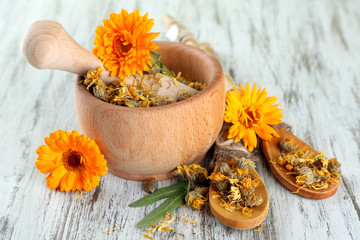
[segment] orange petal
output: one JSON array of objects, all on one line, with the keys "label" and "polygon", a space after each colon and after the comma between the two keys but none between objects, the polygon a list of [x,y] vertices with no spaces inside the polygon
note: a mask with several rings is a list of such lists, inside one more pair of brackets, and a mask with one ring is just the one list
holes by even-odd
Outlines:
[{"label": "orange petal", "polygon": [[76,189],[75,181],[77,176],[77,173],[73,172],[68,172],[62,179],[60,183],[60,191],[62,191],[69,192],[70,190],[75,191]]},{"label": "orange petal", "polygon": [[253,150],[257,145],[257,138],[254,130],[248,128],[243,138],[244,146],[248,148],[251,153]]},{"label": "orange petal", "polygon": [[36,151],[38,155],[37,161],[35,163],[40,172],[46,174],[51,172],[56,168],[59,166],[62,153],[54,152],[47,146],[43,145],[40,145]]},{"label": "orange petal", "polygon": [[51,189],[55,189],[59,187],[60,182],[62,179],[68,172],[63,166],[58,166],[46,179],[47,184],[50,190]]}]

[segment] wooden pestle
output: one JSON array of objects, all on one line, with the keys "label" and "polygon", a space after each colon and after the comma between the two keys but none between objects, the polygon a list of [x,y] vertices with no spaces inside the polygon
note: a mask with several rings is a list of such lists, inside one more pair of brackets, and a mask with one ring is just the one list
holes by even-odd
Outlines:
[{"label": "wooden pestle", "polygon": [[[100,59],[79,44],[69,35],[61,24],[55,21],[49,20],[40,20],[31,25],[24,38],[22,46],[22,51],[25,58],[33,67],[40,69],[51,69],[62,70],[84,76],[88,70],[94,69],[98,66],[101,66],[104,70],[101,75],[102,80],[107,84],[120,79],[117,77],[110,77],[110,72],[105,69]],[[153,85],[154,92],[177,100],[179,90],[184,90],[191,93],[196,93],[197,90],[179,82],[175,85],[168,76],[164,75],[162,79],[158,82],[162,83]],[[133,85],[134,81],[139,81],[139,79],[131,75],[125,82],[129,85]],[[151,80],[146,79],[145,77],[144,82],[147,86],[155,82],[155,79]]]}]

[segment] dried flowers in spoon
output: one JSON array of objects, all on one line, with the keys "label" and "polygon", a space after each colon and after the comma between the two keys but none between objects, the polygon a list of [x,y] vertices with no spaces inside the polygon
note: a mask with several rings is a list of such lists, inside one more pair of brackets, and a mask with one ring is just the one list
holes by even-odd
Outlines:
[{"label": "dried flowers in spoon", "polygon": [[276,164],[287,170],[287,174],[295,176],[295,181],[299,188],[293,193],[298,193],[301,188],[308,188],[316,190],[326,189],[329,187],[329,183],[338,183],[341,179],[341,163],[338,162],[336,158],[327,159],[324,155],[324,151],[318,152],[310,151],[303,147],[294,146],[293,138],[284,138],[280,143],[281,154],[275,159],[272,161]]},{"label": "dried flowers in spoon", "polygon": [[225,225],[233,228],[244,229],[252,228],[262,223],[268,214],[269,206],[269,196],[265,185],[254,168],[254,163],[248,159],[242,158],[233,158],[221,162],[216,165],[213,172],[210,176],[211,182],[209,192],[209,203],[211,211],[216,218]]},{"label": "dried flowers in spoon", "polygon": [[313,199],[319,199],[328,198],[336,193],[338,186],[341,181],[340,164],[335,158],[327,159],[322,151],[320,152],[317,151],[309,145],[294,135],[289,131],[280,125],[274,127],[280,138],[276,138],[271,141],[261,141],[262,149],[272,171],[280,182],[291,191],[305,197]]},{"label": "dried flowers in spoon", "polygon": [[220,199],[219,205],[225,209],[232,212],[235,211],[241,211],[244,215],[251,216],[252,207],[259,206],[263,201],[263,197],[260,195],[255,193],[255,190],[261,182],[260,178],[252,175],[249,169],[253,169],[255,165],[254,162],[244,158],[239,159],[229,159],[226,161],[220,163],[215,170],[209,177],[218,190],[213,196]]}]

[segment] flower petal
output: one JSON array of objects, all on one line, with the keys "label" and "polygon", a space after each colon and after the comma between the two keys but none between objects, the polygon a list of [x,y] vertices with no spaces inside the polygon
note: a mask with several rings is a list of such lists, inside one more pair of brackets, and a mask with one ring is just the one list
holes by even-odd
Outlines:
[{"label": "flower petal", "polygon": [[55,189],[59,187],[60,183],[63,178],[68,172],[63,166],[60,166],[54,170],[46,179],[47,184],[50,190],[51,189]]}]

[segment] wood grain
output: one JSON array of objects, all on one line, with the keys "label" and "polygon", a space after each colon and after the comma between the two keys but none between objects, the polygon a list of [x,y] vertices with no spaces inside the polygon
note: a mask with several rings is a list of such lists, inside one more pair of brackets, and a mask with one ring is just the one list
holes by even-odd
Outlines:
[{"label": "wood grain", "polygon": [[[37,170],[34,163],[37,156],[35,151],[49,133],[59,129],[68,130],[78,130],[74,100],[74,75],[60,71],[38,70],[27,64],[20,51],[21,40],[32,22],[42,19],[52,19],[61,23],[74,39],[87,49],[92,50],[95,28],[112,12],[119,12],[124,8],[131,11],[138,7],[142,15],[149,11],[149,17],[155,19],[154,32],[162,32],[157,40],[165,40],[165,28],[160,21],[162,14],[168,13],[190,30],[199,42],[209,41],[219,57],[223,67],[235,80],[237,84],[250,82],[266,88],[270,96],[276,96],[284,113],[284,121],[294,126],[294,134],[317,149],[323,149],[327,157],[336,157],[342,164],[343,181],[333,197],[321,200],[310,200],[289,192],[273,175],[263,156],[257,163],[257,171],[268,188],[270,202],[269,213],[260,232],[228,228],[214,218],[208,208],[200,212],[191,210],[185,207],[174,212],[179,217],[189,212],[188,219],[198,221],[194,225],[182,223],[177,219],[174,223],[175,230],[182,233],[190,239],[359,239],[360,233],[360,110],[360,44],[360,3],[355,0],[304,0],[222,1],[218,0],[148,1],[129,1],[121,0],[91,1],[79,0],[29,1],[1,1],[0,14],[0,28],[2,35],[0,47],[1,84],[0,91],[0,162],[0,239],[142,239],[143,229],[136,229],[135,224],[159,204],[142,208],[127,208],[128,204],[142,197],[141,182],[121,179],[110,173],[101,179],[100,186],[91,192],[84,192],[82,197],[73,197],[79,193],[63,193],[49,190],[45,183],[46,176]],[[159,187],[171,185],[176,180],[159,181]],[[119,225],[117,230],[107,233],[102,231]],[[167,235],[156,234],[154,239],[166,239]]]}]

